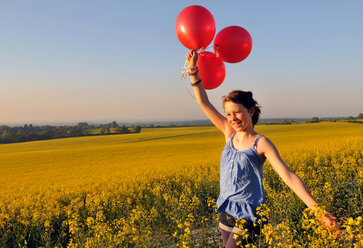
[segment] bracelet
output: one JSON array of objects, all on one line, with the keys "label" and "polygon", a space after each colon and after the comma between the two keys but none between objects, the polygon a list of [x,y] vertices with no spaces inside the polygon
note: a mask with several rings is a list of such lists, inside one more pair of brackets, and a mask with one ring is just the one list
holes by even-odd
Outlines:
[{"label": "bracelet", "polygon": [[188,75],[191,76],[196,76],[198,74],[199,70],[199,68],[197,67],[195,67],[196,71],[192,73],[191,72],[190,73],[188,69]]},{"label": "bracelet", "polygon": [[193,87],[201,83],[202,80],[200,78],[199,80],[193,83],[191,83],[191,87],[192,85]]}]

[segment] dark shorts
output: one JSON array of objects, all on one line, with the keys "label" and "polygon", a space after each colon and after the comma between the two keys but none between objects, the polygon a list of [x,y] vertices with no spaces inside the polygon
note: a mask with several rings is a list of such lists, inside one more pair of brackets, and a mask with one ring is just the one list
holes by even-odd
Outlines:
[{"label": "dark shorts", "polygon": [[[236,219],[232,216],[226,213],[220,213],[219,222],[219,228],[226,231],[231,232],[237,233],[238,231],[242,231],[236,225]],[[242,224],[244,230],[247,229],[248,239],[249,242],[253,242],[260,233],[261,228],[259,224],[255,225],[253,221],[245,219],[244,223]]]}]

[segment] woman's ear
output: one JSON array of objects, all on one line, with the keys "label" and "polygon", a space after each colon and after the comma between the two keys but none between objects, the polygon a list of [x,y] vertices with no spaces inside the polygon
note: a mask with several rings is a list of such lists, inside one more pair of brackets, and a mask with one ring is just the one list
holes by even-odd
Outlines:
[{"label": "woman's ear", "polygon": [[255,111],[255,107],[254,106],[250,108],[249,111],[248,111],[251,117],[253,116]]}]

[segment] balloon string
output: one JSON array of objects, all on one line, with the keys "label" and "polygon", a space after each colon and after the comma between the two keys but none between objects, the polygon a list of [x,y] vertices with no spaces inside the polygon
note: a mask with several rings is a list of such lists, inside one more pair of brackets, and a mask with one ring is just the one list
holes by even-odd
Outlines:
[{"label": "balloon string", "polygon": [[188,69],[187,64],[187,60],[186,58],[184,65],[183,67],[182,65],[181,72],[181,78],[182,80],[186,80],[187,76],[187,71]]},{"label": "balloon string", "polygon": [[197,99],[190,93],[189,88],[186,81],[185,82],[185,86],[188,93],[193,99]]},{"label": "balloon string", "polygon": [[[186,89],[188,93],[192,98],[197,99],[190,93],[189,89],[188,84],[187,86],[186,80],[188,76],[187,71],[188,73],[187,59],[186,59],[184,64],[181,69],[181,78],[185,83]],[[203,55],[203,54],[206,50],[211,48],[212,47],[214,46],[210,46],[206,48],[203,48],[203,47],[197,50],[198,53],[202,55]]]},{"label": "balloon string", "polygon": [[195,98],[190,92],[188,87],[187,82],[186,80],[188,76],[187,72],[188,70],[187,64],[187,60],[186,58],[184,65],[183,67],[182,65],[181,74],[181,79],[185,82],[185,86],[188,93],[191,97],[195,99]]},{"label": "balloon string", "polygon": [[203,48],[203,47],[196,51],[201,54],[202,54],[209,49],[213,48],[213,46],[209,46],[205,48]]}]

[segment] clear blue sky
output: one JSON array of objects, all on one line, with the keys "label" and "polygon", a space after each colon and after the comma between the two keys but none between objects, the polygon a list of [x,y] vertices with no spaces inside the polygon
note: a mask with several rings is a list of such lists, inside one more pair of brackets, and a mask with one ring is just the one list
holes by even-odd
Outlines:
[{"label": "clear blue sky", "polygon": [[363,109],[363,2],[358,0],[346,1],[337,0],[323,1],[256,1],[252,0],[236,1],[36,1],[0,1],[0,123],[25,123],[71,121],[99,121],[106,120],[129,121],[154,120],[186,120],[206,118],[186,89],[193,90],[180,79],[180,70],[184,62],[187,50],[178,40],[175,33],[175,21],[179,13],[187,6],[198,4],[208,8],[215,18],[217,31],[231,25],[239,25],[248,30],[253,38],[253,50],[245,61],[235,64],[226,64],[226,79],[218,89],[208,91],[211,100],[222,112],[221,97],[234,89],[251,90],[262,107],[262,118],[282,117],[343,116],[358,115]]}]

